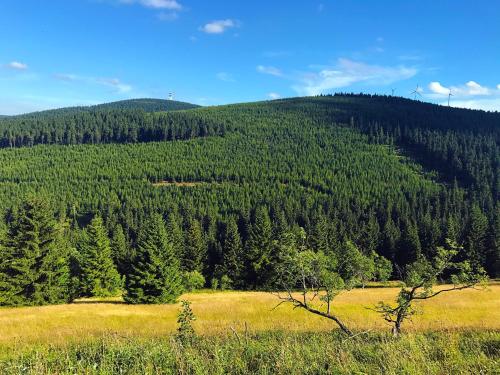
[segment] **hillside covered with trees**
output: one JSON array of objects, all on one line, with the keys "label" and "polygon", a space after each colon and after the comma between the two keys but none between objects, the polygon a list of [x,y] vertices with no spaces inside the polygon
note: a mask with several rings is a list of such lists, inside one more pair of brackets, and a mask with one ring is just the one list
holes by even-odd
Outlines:
[{"label": "hillside covered with trees", "polygon": [[[0,119],[0,208],[5,214],[2,252],[16,259],[15,248],[28,249],[21,228],[29,226],[35,212],[49,228],[43,233],[53,233],[46,256],[59,258],[68,268],[37,270],[38,275],[55,274],[72,293],[62,295],[56,286],[44,297],[32,294],[41,304],[79,296],[107,295],[125,286],[133,303],[148,300],[137,287],[137,282],[151,272],[173,281],[169,285],[188,285],[203,276],[201,283],[245,289],[269,287],[286,248],[292,243],[328,255],[344,279],[364,268],[362,280],[398,278],[398,270],[423,256],[431,258],[451,240],[463,246],[457,257],[486,268],[491,277],[499,274],[500,219],[499,184],[500,152],[500,114],[443,107],[394,97],[357,95],[336,95],[155,113],[154,107],[121,109],[124,104],[80,110],[65,110]],[[155,282],[149,286],[160,301],[170,301],[177,292]],[[13,268],[2,268],[0,274],[17,274]]]}]

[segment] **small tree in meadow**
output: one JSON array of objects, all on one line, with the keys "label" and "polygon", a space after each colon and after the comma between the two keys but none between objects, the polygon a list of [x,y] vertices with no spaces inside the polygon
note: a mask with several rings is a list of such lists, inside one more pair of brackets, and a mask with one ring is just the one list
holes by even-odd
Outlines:
[{"label": "small tree in meadow", "polygon": [[[280,304],[285,303],[290,303],[296,308],[300,308],[312,313],[334,321],[341,330],[350,337],[352,333],[348,328],[344,322],[333,312],[332,305],[334,298],[343,291],[348,289],[353,285],[350,283],[346,283],[339,273],[336,272],[336,260],[332,257],[325,255],[322,251],[316,252],[305,249],[297,249],[294,242],[289,242],[288,251],[281,263],[277,268],[277,287],[281,283],[281,291],[273,293],[281,300]],[[323,305],[314,301],[322,301]]]},{"label": "small tree in meadow", "polygon": [[[384,319],[392,325],[392,332],[394,336],[398,336],[401,332],[401,327],[404,321],[410,318],[415,313],[414,303],[423,300],[429,299],[437,296],[442,293],[466,289],[473,288],[480,283],[486,281],[485,271],[481,269],[474,269],[468,261],[458,263],[452,260],[458,253],[461,248],[449,240],[447,247],[438,247],[436,256],[430,261],[421,256],[417,260],[406,267],[403,277],[404,286],[402,287],[394,304],[390,304],[380,301],[374,310],[380,313]],[[450,274],[451,287],[443,287],[437,290],[432,289],[438,283],[436,281],[446,273]]]},{"label": "small tree in meadow", "polygon": [[182,307],[177,320],[178,325],[176,338],[183,344],[189,344],[193,342],[196,337],[196,334],[192,325],[196,318],[191,308],[191,301],[181,300]]}]

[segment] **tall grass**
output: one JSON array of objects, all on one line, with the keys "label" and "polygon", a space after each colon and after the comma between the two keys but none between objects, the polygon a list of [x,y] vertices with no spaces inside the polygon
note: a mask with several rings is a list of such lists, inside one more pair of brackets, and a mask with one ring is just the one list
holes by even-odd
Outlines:
[{"label": "tall grass", "polygon": [[337,333],[311,333],[265,332],[241,337],[221,335],[200,338],[192,344],[184,346],[171,337],[144,340],[109,337],[89,343],[72,344],[66,347],[44,346],[10,354],[8,358],[0,360],[0,373],[7,374],[202,374],[417,374],[498,374],[500,357],[500,332],[462,332],[458,333],[442,332],[411,334],[395,339],[386,334],[374,333],[359,336],[353,339],[346,339]]},{"label": "tall grass", "polygon": [[[79,304],[22,308],[0,308],[0,352],[2,347],[27,346],[38,344],[61,344],[89,340],[109,335],[129,336],[143,339],[165,337],[175,331],[179,305],[126,305],[117,300],[86,300]],[[255,333],[276,330],[295,332],[329,332],[334,326],[332,322],[299,309],[293,310],[290,305],[282,305],[274,310],[279,300],[269,293],[257,292],[203,292],[186,294],[180,298],[192,301],[192,308],[197,318],[194,327],[199,335],[219,335],[229,332],[233,329],[242,330],[246,324],[250,332]],[[422,313],[415,316],[402,327],[407,332],[421,332],[431,330],[500,330],[500,284],[494,284],[487,290],[466,290],[441,295],[433,299],[417,304]],[[368,288],[354,290],[340,295],[333,304],[334,311],[352,330],[385,332],[391,329],[378,314],[368,309],[381,300],[392,301],[397,294],[398,288]]]}]

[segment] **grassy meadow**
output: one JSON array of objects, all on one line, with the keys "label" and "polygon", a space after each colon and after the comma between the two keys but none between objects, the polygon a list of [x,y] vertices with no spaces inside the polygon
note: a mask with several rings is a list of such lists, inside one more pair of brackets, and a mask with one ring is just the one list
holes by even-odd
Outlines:
[{"label": "grassy meadow", "polygon": [[360,336],[347,340],[341,336],[330,321],[284,304],[273,310],[278,302],[277,296],[264,292],[222,292],[204,291],[186,294],[180,298],[190,300],[197,319],[193,325],[200,339],[187,347],[173,340],[179,305],[125,305],[119,298],[103,300],[81,300],[69,305],[0,309],[0,373],[84,373],[95,374],[122,373],[304,373],[420,373],[424,374],[465,373],[494,373],[500,363],[500,284],[492,284],[486,289],[462,291],[444,294],[419,304],[422,311],[404,326],[405,335],[396,341],[390,337],[388,325],[374,312],[368,309],[380,300],[392,300],[399,290],[394,287],[373,287],[354,290],[340,295],[335,302],[335,311]]}]

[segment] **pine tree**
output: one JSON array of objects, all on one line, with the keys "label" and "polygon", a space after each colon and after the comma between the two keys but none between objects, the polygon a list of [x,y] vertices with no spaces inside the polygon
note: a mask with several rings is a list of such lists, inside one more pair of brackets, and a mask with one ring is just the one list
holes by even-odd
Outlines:
[{"label": "pine tree", "polygon": [[399,229],[394,222],[390,216],[385,224],[383,234],[384,240],[383,255],[387,258],[394,261],[396,254],[396,246],[400,238],[401,234]]},{"label": "pine tree", "polygon": [[204,243],[200,223],[194,218],[189,221],[187,231],[185,234],[185,245],[183,254],[181,267],[183,271],[191,272],[194,271],[203,272],[203,263],[206,257],[206,248]]},{"label": "pine tree", "polygon": [[225,234],[224,238],[223,259],[225,271],[227,275],[231,280],[234,286],[238,286],[242,284],[244,275],[244,260],[243,247],[235,217],[230,217],[227,222]]},{"label": "pine tree", "polygon": [[53,212],[46,201],[40,198],[30,197],[25,200],[13,221],[9,222],[6,237],[1,246],[0,281],[0,305],[39,305],[65,302],[69,301],[69,276],[68,253],[62,240],[62,228],[53,217]]},{"label": "pine tree", "polygon": [[396,264],[401,267],[414,262],[419,258],[422,253],[421,249],[421,245],[418,233],[418,230],[415,224],[408,222],[405,226],[399,245],[399,251],[396,258]]},{"label": "pine tree", "polygon": [[310,248],[315,251],[320,251],[326,254],[330,253],[329,241],[328,240],[329,238],[328,223],[325,216],[321,213],[318,213],[314,219],[311,232],[309,236],[308,241]]},{"label": "pine tree", "polygon": [[109,238],[101,217],[96,215],[88,226],[83,234],[80,245],[80,262],[79,266],[80,272],[80,295],[86,297],[100,297],[113,296],[117,294],[121,286],[121,279],[112,258],[112,252]]},{"label": "pine tree", "polygon": [[171,243],[174,253],[180,259],[182,256],[184,249],[184,236],[180,223],[179,225],[180,220],[176,211],[172,211],[168,216],[166,226],[167,233],[168,239]]},{"label": "pine tree", "polygon": [[126,302],[135,304],[140,303],[174,303],[182,291],[179,262],[171,244],[168,240],[164,222],[160,214],[153,214],[151,218],[144,223],[140,231],[137,242],[137,247],[130,271],[126,279],[126,293],[124,298]]},{"label": "pine tree", "polygon": [[247,258],[249,283],[253,284],[255,287],[264,285],[267,277],[266,272],[270,259],[272,240],[272,229],[267,206],[261,206],[256,209],[254,222],[250,229],[249,239],[247,243]]},{"label": "pine tree", "polygon": [[500,277],[500,202],[498,202],[495,208],[494,212],[494,216],[492,221],[490,227],[487,244],[489,250],[487,254],[486,268],[489,274],[493,277]]},{"label": "pine tree", "polygon": [[473,205],[468,225],[465,246],[468,255],[473,262],[478,265],[485,264],[486,256],[486,242],[488,227],[488,220],[478,205]]},{"label": "pine tree", "polygon": [[114,228],[111,241],[111,245],[112,257],[117,269],[121,275],[125,275],[128,270],[128,266],[131,260],[131,256],[129,247],[124,233],[123,228],[119,223]]}]

